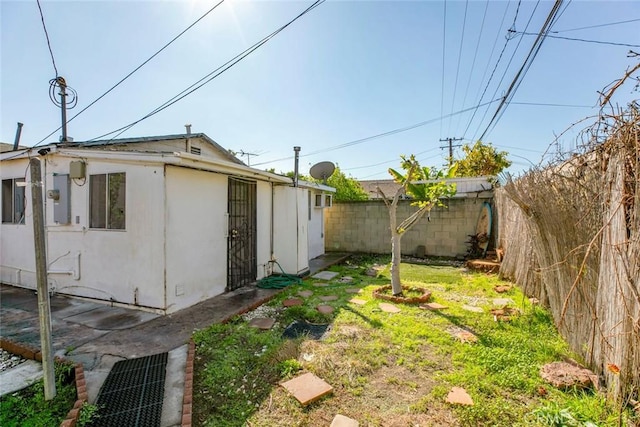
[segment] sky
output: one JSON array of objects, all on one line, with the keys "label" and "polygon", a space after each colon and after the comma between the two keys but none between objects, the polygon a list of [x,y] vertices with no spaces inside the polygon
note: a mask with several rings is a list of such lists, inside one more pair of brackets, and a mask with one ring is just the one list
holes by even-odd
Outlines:
[{"label": "sky", "polygon": [[[574,149],[579,132],[596,119],[600,92],[640,61],[627,55],[630,50],[640,53],[640,1],[564,1],[549,35],[588,41],[546,38],[497,122],[490,119],[523,64],[554,4],[550,1],[353,1],[327,0],[308,12],[229,69],[178,102],[119,134],[103,135],[138,120],[299,15],[314,1],[226,0],[165,49],[96,103],[87,107],[220,1],[189,0],[181,1],[39,1],[57,71],[77,93],[77,105],[68,112],[68,118],[89,107],[68,123],[68,134],[76,142],[100,139],[136,137],[185,133],[185,124],[191,124],[193,133],[203,132],[255,168],[293,171],[293,146],[300,146],[300,171],[305,175],[313,164],[331,160],[347,175],[359,179],[389,179],[388,168],[399,168],[400,156],[414,154],[423,166],[444,166],[448,155],[447,138],[456,138],[454,145],[474,143],[484,132],[483,141],[509,153],[515,175],[542,161],[544,153]],[[32,146],[59,141],[60,111],[49,98],[49,83],[56,75],[36,0],[0,0],[0,142],[14,143],[17,122],[24,123],[20,145]],[[612,103],[622,106],[640,97],[631,82],[618,89]]]}]

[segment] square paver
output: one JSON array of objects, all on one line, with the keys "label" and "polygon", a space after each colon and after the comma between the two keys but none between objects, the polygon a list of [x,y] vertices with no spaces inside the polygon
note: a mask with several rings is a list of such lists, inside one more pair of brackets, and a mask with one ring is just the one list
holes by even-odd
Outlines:
[{"label": "square paver", "polygon": [[275,319],[271,318],[255,318],[250,321],[249,326],[257,328],[263,330],[268,330],[272,328],[275,323]]},{"label": "square paver", "polygon": [[334,418],[330,426],[331,427],[357,427],[359,426],[359,422],[353,419],[340,414],[337,414]]},{"label": "square paver", "polygon": [[391,304],[387,303],[380,303],[379,305],[380,309],[384,312],[391,313],[397,313],[401,311],[401,309]]},{"label": "square paver", "polygon": [[318,305],[317,308],[318,311],[323,314],[330,314],[334,312],[335,311],[334,307],[333,307],[329,305]]},{"label": "square paver", "polygon": [[315,279],[328,280],[330,280],[336,277],[339,273],[335,272],[327,271],[324,271],[317,273],[311,277]]},{"label": "square paver", "polygon": [[473,312],[482,313],[483,311],[483,309],[479,307],[468,305],[464,305],[463,304],[462,309]]},{"label": "square paver", "polygon": [[419,306],[419,308],[429,310],[435,311],[438,310],[443,310],[448,308],[449,307],[438,303],[433,302],[431,303],[424,304]]},{"label": "square paver", "polygon": [[313,402],[332,392],[333,390],[332,386],[316,376],[312,373],[306,373],[281,384],[284,388],[296,398],[303,406]]},{"label": "square paver", "polygon": [[283,304],[283,306],[288,307],[300,305],[302,305],[304,301],[298,298],[288,298],[290,299],[286,299],[282,302]]}]

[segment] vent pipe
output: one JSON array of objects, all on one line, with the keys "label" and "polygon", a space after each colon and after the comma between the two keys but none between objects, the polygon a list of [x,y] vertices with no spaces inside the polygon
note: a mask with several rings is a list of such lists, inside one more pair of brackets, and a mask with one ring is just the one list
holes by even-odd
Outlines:
[{"label": "vent pipe", "polygon": [[191,126],[193,125],[189,124],[185,124],[186,132],[187,135],[191,135]]},{"label": "vent pipe", "polygon": [[18,122],[17,125],[16,133],[13,147],[13,151],[14,151],[18,150],[23,124],[24,123]]},{"label": "vent pipe", "polygon": [[301,148],[298,146],[294,146],[295,157],[294,170],[294,184],[293,182],[294,187],[298,187],[299,173],[299,153]]}]

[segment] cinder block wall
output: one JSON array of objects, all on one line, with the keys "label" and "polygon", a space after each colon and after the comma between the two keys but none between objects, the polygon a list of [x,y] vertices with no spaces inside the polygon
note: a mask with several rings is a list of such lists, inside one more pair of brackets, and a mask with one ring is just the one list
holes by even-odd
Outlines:
[{"label": "cinder block wall", "polygon": [[[334,202],[333,206],[325,211],[325,247],[327,252],[334,251],[376,253],[391,253],[391,248],[388,210],[382,201],[371,201],[362,202]],[[465,254],[468,248],[466,244],[469,235],[475,234],[476,225],[479,217],[483,202],[492,200],[488,198],[453,198],[446,202],[448,208],[436,207],[432,209],[430,214],[431,222],[424,217],[402,237],[402,254],[413,255],[419,245],[425,246],[427,255],[452,257]],[[398,205],[397,214],[398,224],[416,210],[408,201],[402,201]]]}]

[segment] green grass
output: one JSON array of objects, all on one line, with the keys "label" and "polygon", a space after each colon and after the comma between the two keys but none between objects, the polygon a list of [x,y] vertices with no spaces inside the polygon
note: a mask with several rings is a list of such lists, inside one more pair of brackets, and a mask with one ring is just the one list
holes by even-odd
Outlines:
[{"label": "green grass", "polygon": [[[423,310],[414,305],[396,304],[403,311],[393,314],[380,311],[379,301],[372,297],[373,289],[389,283],[389,269],[383,269],[377,278],[363,275],[372,264],[388,264],[388,258],[360,257],[329,269],[354,278],[353,284],[344,285],[333,279],[327,287],[314,287],[315,279],[306,279],[303,284],[287,288],[269,303],[279,323],[270,331],[259,331],[252,328],[240,317],[225,325],[215,325],[194,335],[197,346],[194,392],[194,425],[199,426],[305,426],[328,425],[337,412],[357,419],[364,425],[386,425],[391,418],[399,425],[530,426],[591,426],[633,426],[630,412],[622,412],[600,395],[592,392],[561,392],[544,383],[539,374],[541,365],[573,355],[556,331],[549,313],[530,303],[515,286],[505,294],[497,294],[493,288],[502,282],[494,275],[470,273],[456,267],[401,264],[402,284],[427,288],[433,292],[433,300],[450,308],[438,312]],[[333,395],[303,408],[277,384],[301,372],[312,372],[334,386]],[[283,328],[292,321],[301,319],[316,323],[332,323],[332,330],[322,342],[304,339],[288,341],[281,338]],[[521,313],[507,322],[495,321],[489,311],[495,298],[510,298]],[[455,406],[445,403],[446,396],[453,386],[465,388],[475,402],[473,406]],[[282,308],[282,300],[295,296],[303,289],[315,292],[302,306]],[[472,331],[477,337],[476,343],[462,343],[452,335],[461,330]],[[320,315],[315,308],[319,303],[332,305],[336,310],[332,315]],[[484,313],[469,312],[461,307],[466,304],[483,307]],[[338,301],[321,302],[320,295],[338,295]],[[345,288],[361,288],[359,295],[346,294]],[[347,302],[354,297],[367,301],[363,306]]]},{"label": "green grass", "polygon": [[67,414],[76,401],[76,390],[72,375],[73,365],[66,363],[55,363],[56,395],[54,399],[46,401],[44,397],[44,384],[41,380],[26,388],[17,392],[0,397],[0,425],[4,427],[44,427],[57,426],[65,419]]}]

